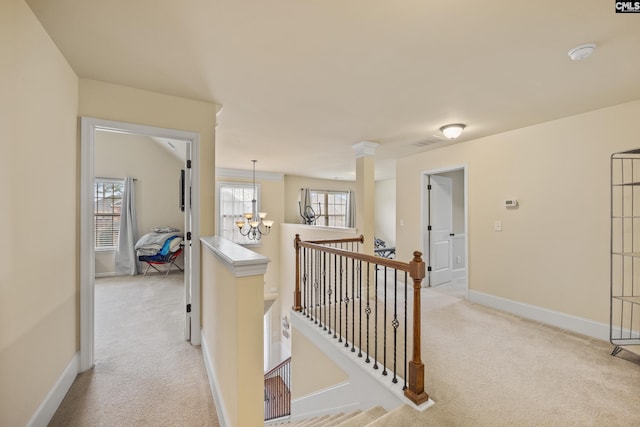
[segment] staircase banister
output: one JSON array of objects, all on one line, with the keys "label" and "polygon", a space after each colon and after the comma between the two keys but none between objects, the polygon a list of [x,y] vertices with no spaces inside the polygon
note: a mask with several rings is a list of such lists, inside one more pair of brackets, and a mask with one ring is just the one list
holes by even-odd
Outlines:
[{"label": "staircase banister", "polygon": [[[412,264],[392,259],[383,258],[377,256],[354,252],[338,248],[325,246],[319,244],[301,241],[298,247],[313,249],[323,252],[334,254],[348,258],[358,260],[392,268],[410,273],[413,271],[418,275],[420,272],[420,262],[424,265],[422,261],[416,262],[415,267],[412,268]],[[424,278],[424,274],[421,278]]]},{"label": "staircase banister", "polygon": [[[405,325],[412,324],[412,359],[408,361],[405,348],[405,365],[408,369],[405,373],[405,380],[404,396],[419,406],[428,401],[429,397],[424,388],[425,375],[424,364],[421,359],[421,294],[422,282],[426,275],[426,266],[420,251],[413,252],[413,258],[409,263],[347,250],[327,245],[329,243],[338,243],[352,241],[364,242],[364,238],[306,241],[302,241],[297,234],[294,241],[296,253],[296,273],[293,311],[305,312],[305,316],[326,330],[326,310],[324,326],[322,315],[327,297],[321,298],[327,278],[324,273],[317,270],[324,268],[326,261],[320,261],[317,267],[308,267],[315,262],[313,256],[307,257],[307,251],[300,252],[301,248],[309,249],[310,254],[315,252],[333,254],[342,259],[356,260],[377,266],[388,267],[396,271],[396,281],[398,271],[403,271],[411,277],[411,281],[405,281]],[[345,278],[349,273],[348,268],[345,272],[344,297],[342,287],[342,260],[340,266],[334,267],[334,272],[340,271],[339,277],[340,289],[331,289],[331,281],[329,277],[329,321],[331,321],[331,295],[337,292],[339,296],[335,298],[335,307],[343,303],[348,307],[349,302],[353,301],[351,308],[351,324],[352,334],[351,352],[355,352],[355,301],[360,298],[355,289],[355,274],[351,273],[351,293]],[[393,364],[394,382],[396,381],[395,346],[397,329],[400,324],[397,317],[396,304],[397,299],[394,299],[393,319],[391,332],[394,338]],[[333,338],[342,343],[342,307],[339,318],[334,308],[334,319],[340,328],[337,334],[334,327]],[[406,295],[411,288],[413,308],[412,319],[406,319]],[[301,299],[301,258],[304,258],[304,284],[306,292],[304,308]],[[348,347],[349,327],[348,319],[349,311],[345,310],[345,347]],[[371,311],[368,302],[365,311],[368,323]],[[383,356],[383,375],[386,375],[386,352]],[[308,280],[308,274],[317,274],[316,280]],[[360,300],[359,314],[362,316],[362,300]],[[362,317],[360,317],[358,328],[361,328]],[[384,342],[386,342],[386,329],[384,329]],[[369,269],[365,280],[369,281]],[[333,280],[339,281],[336,273]],[[377,370],[377,361],[372,368]],[[374,323],[378,322],[376,313]],[[386,290],[384,302],[386,308]],[[329,324],[329,333],[331,333],[331,324]],[[367,328],[367,344],[369,333]],[[361,275],[357,280],[363,280]],[[385,278],[384,283],[385,288],[387,283]],[[367,285],[367,300],[369,294]],[[385,313],[384,322],[387,322]],[[374,333],[377,338],[377,329]]]},{"label": "staircase banister", "polygon": [[304,242],[307,242],[305,243],[324,244],[347,243],[351,242],[364,243],[364,237],[365,236],[361,235],[358,237],[353,238],[335,239],[310,240]]},{"label": "staircase banister", "polygon": [[263,375],[266,377],[273,374],[273,373],[277,371],[281,368],[287,364],[291,362],[291,357],[289,357],[267,372]]}]

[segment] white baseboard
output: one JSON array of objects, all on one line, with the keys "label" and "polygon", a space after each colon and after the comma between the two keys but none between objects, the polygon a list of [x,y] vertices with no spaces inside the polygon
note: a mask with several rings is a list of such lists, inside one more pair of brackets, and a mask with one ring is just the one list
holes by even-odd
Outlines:
[{"label": "white baseboard", "polygon": [[536,321],[587,336],[605,341],[609,341],[609,325],[607,324],[568,314],[499,297],[476,291],[469,290],[468,295],[470,301]]},{"label": "white baseboard", "polygon": [[105,272],[103,273],[95,273],[95,277],[97,278],[110,277],[115,277],[116,275],[116,273],[114,272]]},{"label": "white baseboard", "polygon": [[27,424],[28,427],[46,427],[49,423],[76,378],[79,371],[79,353],[76,352],[67,366],[62,373],[53,387],[42,402]]},{"label": "white baseboard", "polygon": [[219,422],[221,427],[226,427],[230,425],[228,416],[221,392],[218,388],[218,383],[210,362],[209,354],[206,343],[201,330],[201,348],[210,388],[217,412]]}]

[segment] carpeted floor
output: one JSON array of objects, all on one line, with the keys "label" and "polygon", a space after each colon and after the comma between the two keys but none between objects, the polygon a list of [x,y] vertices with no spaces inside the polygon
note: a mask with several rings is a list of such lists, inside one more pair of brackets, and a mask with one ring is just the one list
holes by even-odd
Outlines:
[{"label": "carpeted floor", "polygon": [[[426,372],[425,388],[436,404],[426,411],[419,413],[408,407],[397,408],[374,425],[388,427],[435,426],[640,426],[640,357],[624,352],[617,357],[609,356],[612,346],[604,342],[577,335],[468,302],[459,288],[448,285],[423,290],[422,355]],[[96,365],[94,369],[79,376],[51,422],[50,426],[219,426],[203,364],[201,350],[183,341],[182,275],[171,275],[167,279],[155,276],[135,280],[116,278],[98,280],[96,287]]]},{"label": "carpeted floor", "polygon": [[400,408],[374,425],[388,427],[425,426],[640,426],[640,357],[624,351],[617,358],[609,355],[613,347],[609,343],[574,334],[468,302],[462,298],[460,291],[447,286],[423,289],[422,295],[423,307],[422,352],[426,373],[425,388],[436,404],[425,412],[419,413],[407,407]]},{"label": "carpeted floor", "polygon": [[208,382],[200,348],[192,346],[184,340],[184,317],[183,274],[173,273],[166,277],[159,275],[97,279],[95,289],[95,368],[79,375],[49,425],[56,426],[214,426],[219,425]]}]

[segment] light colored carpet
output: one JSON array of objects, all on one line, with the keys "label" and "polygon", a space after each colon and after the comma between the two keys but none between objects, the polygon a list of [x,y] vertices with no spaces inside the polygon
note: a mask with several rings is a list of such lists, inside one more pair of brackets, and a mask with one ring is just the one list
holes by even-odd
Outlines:
[{"label": "light colored carpet", "polygon": [[[460,290],[450,286],[423,289],[422,355],[426,372],[425,388],[437,405],[421,413],[405,407],[392,411],[372,425],[385,427],[440,426],[640,426],[640,357],[623,352],[617,357],[610,356],[612,345],[523,319],[465,301]],[[52,421],[50,426],[217,426],[218,422],[212,401],[200,350],[183,341],[182,276],[173,274],[167,279],[151,275],[134,286],[119,278],[99,280],[96,289],[96,368],[79,376]]]},{"label": "light colored carpet", "polygon": [[425,388],[436,403],[433,407],[421,413],[406,407],[393,411],[372,425],[390,427],[423,426],[640,426],[640,357],[625,352],[614,358],[609,354],[613,347],[609,343],[577,335],[468,302],[462,298],[459,289],[445,286],[423,290],[422,356],[426,372]]},{"label": "light colored carpet", "polygon": [[215,426],[219,425],[208,382],[200,348],[192,346],[184,340],[184,319],[183,274],[173,273],[166,277],[158,275],[96,279],[95,335],[95,368],[79,375],[52,420],[49,426]]}]

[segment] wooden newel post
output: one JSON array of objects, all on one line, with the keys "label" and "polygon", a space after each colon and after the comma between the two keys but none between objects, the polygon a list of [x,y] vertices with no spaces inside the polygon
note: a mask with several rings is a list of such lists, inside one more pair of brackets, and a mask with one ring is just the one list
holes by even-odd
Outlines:
[{"label": "wooden newel post", "polygon": [[410,275],[413,280],[413,298],[414,302],[413,313],[413,352],[412,359],[408,364],[408,386],[404,391],[405,396],[419,406],[430,398],[424,389],[424,380],[425,376],[424,369],[424,365],[421,359],[421,304],[420,297],[421,283],[425,276],[425,264],[421,257],[422,253],[415,250],[413,259],[410,263]]},{"label": "wooden newel post", "polygon": [[295,255],[295,288],[293,298],[294,296],[294,304],[292,308],[293,310],[298,312],[302,311],[301,302],[300,274],[300,244],[301,240],[299,234],[296,234],[294,239]]}]

